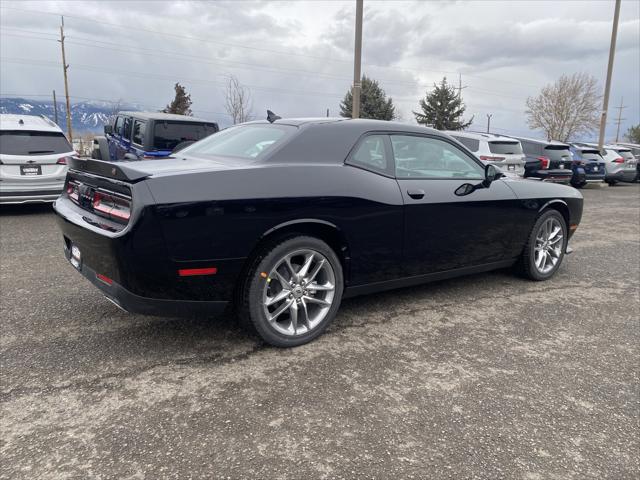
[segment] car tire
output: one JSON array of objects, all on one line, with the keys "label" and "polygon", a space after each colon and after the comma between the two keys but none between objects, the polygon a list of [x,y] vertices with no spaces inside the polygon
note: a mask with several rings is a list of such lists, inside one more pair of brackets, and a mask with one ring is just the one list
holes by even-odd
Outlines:
[{"label": "car tire", "polygon": [[[242,324],[259,335],[268,344],[278,347],[294,347],[310,342],[322,334],[334,318],[340,306],[344,285],[343,275],[341,262],[332,248],[318,238],[306,236],[295,236],[272,243],[264,247],[253,261],[239,296],[241,304],[238,313]],[[310,262],[304,274],[300,275],[308,260]]]},{"label": "car tire", "polygon": [[577,189],[581,189],[588,183],[586,182],[582,182],[580,183],[571,183],[572,186]]},{"label": "car tire", "polygon": [[[561,213],[553,208],[543,212],[537,219],[530,233],[522,253],[516,265],[516,271],[521,275],[532,280],[541,281],[551,278],[556,272],[562,263],[566,250],[567,240],[567,225],[565,219]],[[560,228],[561,239],[557,240],[557,236],[551,235],[556,228]],[[545,256],[541,267],[540,256]],[[561,244],[558,251],[557,243]]]},{"label": "car tire", "polygon": [[616,185],[618,182],[615,180],[609,180],[605,182],[607,183],[607,184],[612,187]]}]

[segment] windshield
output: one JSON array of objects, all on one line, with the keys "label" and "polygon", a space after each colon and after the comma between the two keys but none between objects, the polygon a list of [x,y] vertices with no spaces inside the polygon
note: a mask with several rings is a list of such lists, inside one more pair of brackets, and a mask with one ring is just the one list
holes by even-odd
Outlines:
[{"label": "windshield", "polygon": [[73,151],[73,149],[62,132],[24,131],[0,131],[0,154],[11,155],[43,155],[69,153]]},{"label": "windshield", "polygon": [[570,151],[568,146],[547,146],[545,149],[545,153],[547,157],[551,160],[571,160],[571,156]]},{"label": "windshield", "polygon": [[217,125],[213,123],[182,122],[168,121],[156,121],[154,129],[154,137],[153,144],[154,148],[162,150],[172,150],[179,144],[186,141],[195,141],[200,140],[218,131]]},{"label": "windshield", "polygon": [[286,134],[295,130],[295,127],[286,125],[272,125],[256,124],[231,127],[194,144],[180,152],[188,155],[205,156],[227,156],[252,159],[262,156],[268,151],[273,149]]},{"label": "windshield", "polygon": [[491,153],[498,154],[522,154],[523,152],[522,148],[519,142],[503,141],[493,141],[489,143],[489,149]]},{"label": "windshield", "polygon": [[597,161],[601,160],[601,156],[598,153],[594,152],[585,152],[583,151],[581,156],[583,160],[588,160]]}]

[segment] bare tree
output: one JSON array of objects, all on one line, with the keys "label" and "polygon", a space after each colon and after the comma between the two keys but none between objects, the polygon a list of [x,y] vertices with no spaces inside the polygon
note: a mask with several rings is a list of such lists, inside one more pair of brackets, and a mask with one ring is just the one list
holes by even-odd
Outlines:
[{"label": "bare tree", "polygon": [[555,83],[545,86],[537,97],[529,97],[526,102],[527,108],[526,112],[529,128],[543,130],[546,134],[548,140],[568,141],[580,134],[593,132],[598,129],[600,104],[600,98],[597,80],[592,76],[585,73],[577,73],[570,76],[562,75]]},{"label": "bare tree", "polygon": [[109,111],[108,115],[110,120],[112,120],[121,110],[123,105],[123,101],[121,98],[116,101],[111,102],[111,104],[108,111]]},{"label": "bare tree", "polygon": [[247,87],[243,86],[235,76],[231,75],[228,82],[225,92],[225,109],[232,119],[234,124],[246,122],[252,118],[252,101],[251,94]]}]

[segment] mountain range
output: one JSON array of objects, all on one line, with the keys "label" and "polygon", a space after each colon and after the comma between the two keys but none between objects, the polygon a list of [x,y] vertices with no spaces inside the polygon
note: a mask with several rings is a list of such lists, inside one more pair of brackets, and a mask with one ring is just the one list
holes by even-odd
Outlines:
[{"label": "mountain range", "polygon": [[[101,101],[84,101],[71,104],[71,110],[72,128],[74,133],[97,133],[102,131],[104,125],[115,112],[114,104]],[[0,113],[35,115],[44,115],[55,121],[54,101],[49,100],[36,100],[23,98],[5,97],[0,97]],[[66,132],[66,103],[57,101],[58,123],[62,130]],[[119,105],[116,110],[141,110],[133,105]]]}]

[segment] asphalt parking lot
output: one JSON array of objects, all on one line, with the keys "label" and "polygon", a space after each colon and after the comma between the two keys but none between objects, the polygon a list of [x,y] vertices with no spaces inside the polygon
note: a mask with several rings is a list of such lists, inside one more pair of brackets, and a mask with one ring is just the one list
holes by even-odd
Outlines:
[{"label": "asphalt parking lot", "polygon": [[235,478],[286,479],[321,478],[569,478],[628,479],[640,477],[640,347],[640,185],[585,188],[585,214],[572,243],[574,250],[554,279],[544,283],[527,282],[502,271],[347,300],[330,330],[316,342],[293,350],[272,349],[247,336],[229,319],[164,319],[127,315],[108,302],[68,265],[62,254],[62,242],[49,206],[0,208],[1,370],[1,478]]}]

